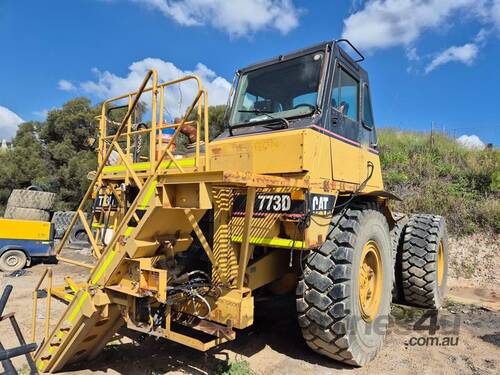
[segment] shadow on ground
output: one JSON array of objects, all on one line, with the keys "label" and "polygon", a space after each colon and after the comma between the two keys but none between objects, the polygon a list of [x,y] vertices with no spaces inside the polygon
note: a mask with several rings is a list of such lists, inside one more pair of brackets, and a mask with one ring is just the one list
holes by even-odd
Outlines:
[{"label": "shadow on ground", "polygon": [[125,374],[162,374],[172,371],[178,371],[193,374],[213,374],[216,368],[228,364],[228,351],[247,357],[251,357],[264,349],[267,345],[277,352],[287,357],[333,369],[349,369],[350,367],[317,354],[308,348],[303,339],[296,318],[295,301],[293,296],[281,296],[256,302],[255,309],[256,313],[254,325],[242,331],[238,331],[236,340],[222,345],[204,353],[170,341],[148,337],[142,344],[131,343],[107,346],[97,358],[90,362],[82,362],[69,366],[64,370],[71,371],[84,370],[103,371],[110,369]]}]

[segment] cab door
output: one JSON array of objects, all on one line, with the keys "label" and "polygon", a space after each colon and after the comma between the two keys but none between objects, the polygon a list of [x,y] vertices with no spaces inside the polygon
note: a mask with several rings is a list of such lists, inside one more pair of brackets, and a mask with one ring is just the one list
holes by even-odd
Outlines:
[{"label": "cab door", "polygon": [[359,183],[360,177],[360,90],[361,88],[360,81],[354,71],[337,61],[334,72],[330,103],[330,122],[327,124],[331,135],[331,149],[332,155],[334,180],[338,180],[348,182]]},{"label": "cab door", "polygon": [[361,119],[360,124],[361,162],[361,166],[365,168],[369,165],[373,165],[373,173],[367,185],[375,190],[383,190],[383,182],[381,173],[380,160],[378,152],[376,129],[375,126],[370,93],[368,82],[362,82]]}]

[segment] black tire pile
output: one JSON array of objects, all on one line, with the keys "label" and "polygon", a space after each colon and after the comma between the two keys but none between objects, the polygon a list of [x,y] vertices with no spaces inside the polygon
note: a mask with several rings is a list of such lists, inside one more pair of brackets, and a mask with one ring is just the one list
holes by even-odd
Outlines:
[{"label": "black tire pile", "polygon": [[[8,219],[39,221],[49,221],[53,223],[55,232],[54,239],[61,239],[67,230],[72,219],[76,212],[74,211],[57,211],[53,213],[51,219],[51,212],[54,207],[56,197],[56,193],[41,191],[38,187],[32,186],[27,189],[14,189],[9,197],[4,217]],[[75,225],[71,231],[68,242],[69,246],[76,248],[81,248],[89,246],[89,241],[84,228],[80,220]]]},{"label": "black tire pile", "polygon": [[50,217],[50,211],[53,207],[55,202],[56,194],[48,192],[40,191],[30,187],[26,190],[18,189],[14,189],[9,197],[4,217],[10,219],[24,220],[41,221],[49,221]]}]

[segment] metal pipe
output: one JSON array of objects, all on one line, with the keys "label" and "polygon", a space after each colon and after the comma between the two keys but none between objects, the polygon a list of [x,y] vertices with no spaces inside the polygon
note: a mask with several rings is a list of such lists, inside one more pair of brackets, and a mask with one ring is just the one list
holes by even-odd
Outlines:
[{"label": "metal pipe", "polygon": [[34,351],[37,349],[37,345],[35,343],[31,343],[31,344],[22,345],[18,347],[10,349],[2,350],[0,352],[0,361],[1,361],[14,357],[20,356]]},{"label": "metal pipe", "polygon": [[6,304],[11,293],[13,288],[12,285],[7,285],[4,289],[3,293],[0,299],[0,316],[2,316],[4,308],[5,308]]},{"label": "metal pipe", "polygon": [[209,162],[209,145],[208,147],[209,139],[209,126],[208,119],[209,115],[208,110],[208,94],[205,90],[203,93],[204,102],[203,109],[204,113],[203,117],[204,117],[203,121],[204,131],[205,155],[205,166],[204,170],[207,171],[211,170],[210,169]]},{"label": "metal pipe", "polygon": [[[125,132],[121,133],[121,137],[128,135],[140,135],[151,132],[151,131],[150,127],[145,129],[140,130],[136,130],[129,132]],[[174,123],[174,124],[157,126],[157,130],[176,128],[180,125],[180,123],[178,124]],[[109,140],[113,139],[115,135],[110,135],[102,137],[102,139]],[[187,121],[183,124],[188,125],[196,125],[196,121]]]},{"label": "metal pipe", "polygon": [[38,291],[36,290],[34,291],[33,292],[33,298],[32,317],[32,327],[31,331],[32,335],[31,334],[32,340],[30,341],[36,341],[36,333],[37,313],[37,305]]},{"label": "metal pipe", "polygon": [[50,269],[48,273],[47,295],[46,300],[46,306],[45,327],[45,336],[44,334],[45,340],[44,340],[46,343],[49,337],[50,321],[51,306],[52,292],[52,270]]},{"label": "metal pipe", "polygon": [[89,269],[93,269],[94,267],[95,266],[86,263],[77,261],[67,258],[61,256],[57,256],[57,260],[62,262],[78,266]]},{"label": "metal pipe", "polygon": [[[10,359],[6,359],[2,361],[0,361],[4,371],[5,372],[1,374],[3,375],[16,375],[18,374],[13,364]],[[5,349],[1,343],[0,344],[0,352],[3,352]]]},{"label": "metal pipe", "polygon": [[[20,344],[22,345],[26,345],[26,342],[15,317],[13,314],[10,318],[10,321],[16,335]],[[37,374],[38,372],[36,368],[36,366],[31,355],[27,354],[26,355],[26,359],[30,368],[31,372],[31,374]]]},{"label": "metal pipe", "polygon": [[[156,86],[159,88],[166,87],[179,83],[190,80],[194,80],[197,82],[199,91],[203,90],[203,88],[201,80],[198,76],[194,75],[188,75],[178,79],[162,83]],[[127,94],[108,99],[103,103],[106,105],[112,102],[127,98],[130,94],[131,95],[133,96],[138,94],[141,90]],[[141,91],[145,93],[153,90],[153,87],[148,87]]]}]

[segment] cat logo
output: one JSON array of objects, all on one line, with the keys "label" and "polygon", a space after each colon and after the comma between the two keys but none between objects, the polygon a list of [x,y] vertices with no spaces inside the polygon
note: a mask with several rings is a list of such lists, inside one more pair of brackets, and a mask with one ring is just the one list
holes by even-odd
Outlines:
[{"label": "cat logo", "polygon": [[310,197],[310,203],[311,211],[315,213],[322,212],[328,212],[333,210],[335,201],[335,196],[327,195],[315,194],[311,194]]}]

